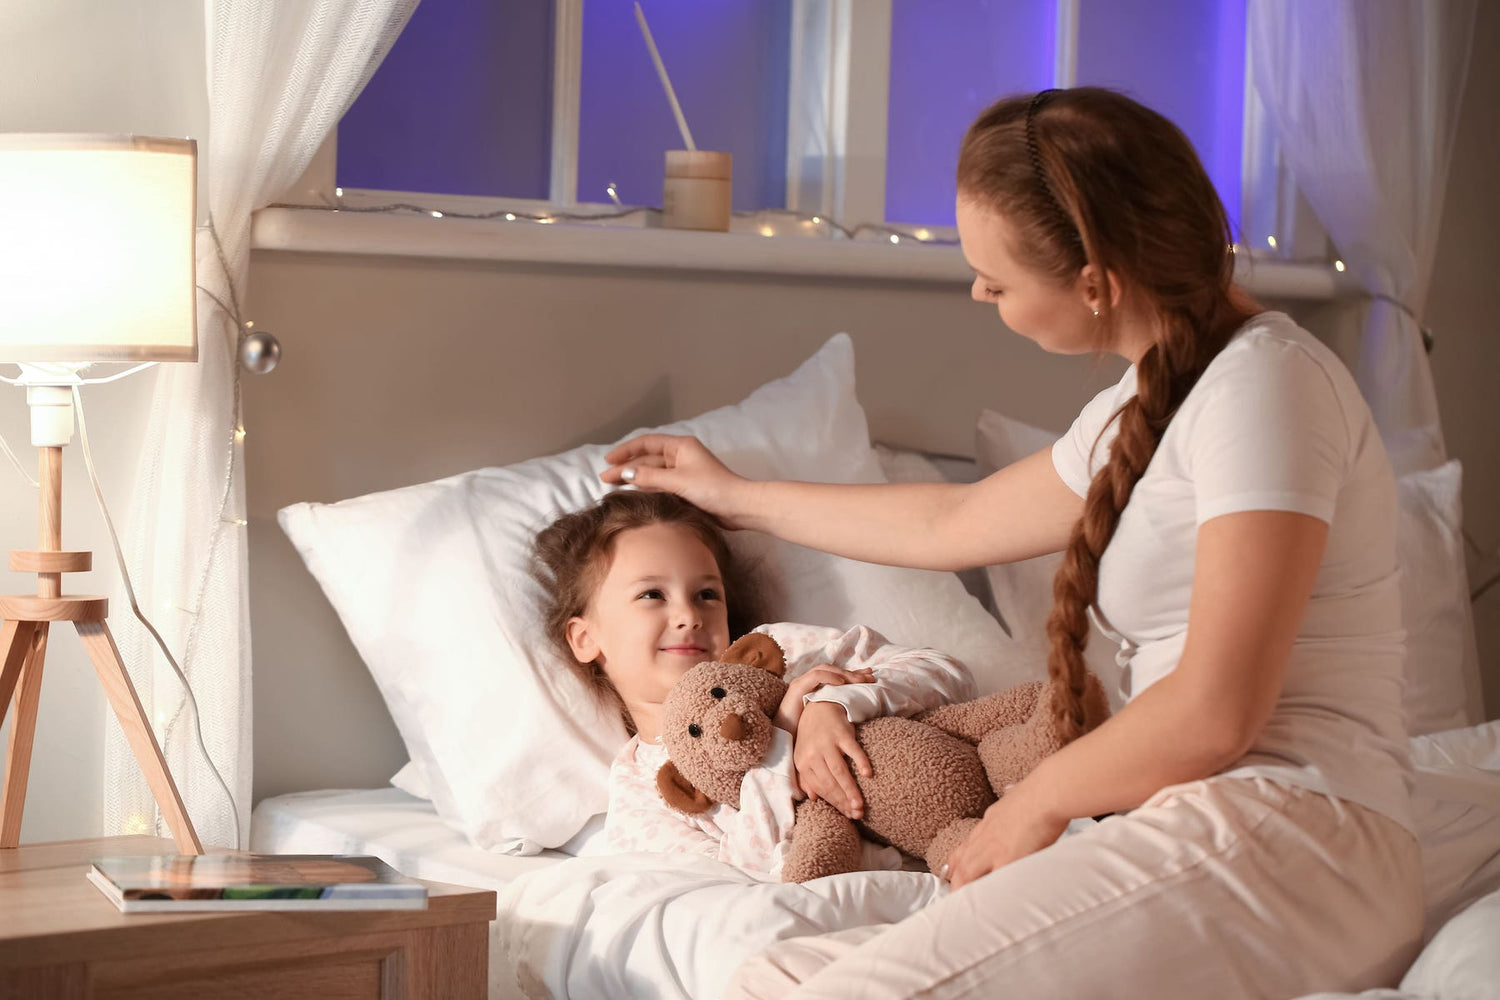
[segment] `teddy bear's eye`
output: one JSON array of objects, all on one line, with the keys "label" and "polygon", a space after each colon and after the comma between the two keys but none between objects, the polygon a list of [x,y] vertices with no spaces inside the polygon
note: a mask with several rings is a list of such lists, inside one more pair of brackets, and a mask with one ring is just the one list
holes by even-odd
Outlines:
[{"label": "teddy bear's eye", "polygon": [[726,695],[726,691],[720,687],[716,687],[710,690],[711,696],[716,699],[723,699]]},{"label": "teddy bear's eye", "polygon": [[695,723],[689,725],[688,730],[689,735],[694,738],[699,738],[702,734],[702,729]]}]

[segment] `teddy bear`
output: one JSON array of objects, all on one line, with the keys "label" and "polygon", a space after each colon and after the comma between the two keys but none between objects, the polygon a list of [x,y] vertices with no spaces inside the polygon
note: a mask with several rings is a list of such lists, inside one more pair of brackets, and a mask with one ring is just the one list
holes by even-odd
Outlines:
[{"label": "teddy bear", "polygon": [[[939,872],[951,851],[962,842],[990,804],[1063,743],[1053,722],[1051,685],[1039,680],[967,702],[942,706],[912,718],[881,716],[856,725],[856,735],[871,764],[870,776],[854,775],[864,801],[864,818],[853,822],[822,799],[797,803],[792,836],[782,871],[783,881],[800,882],[861,868],[861,835],[926,861],[931,871]],[[742,777],[762,761],[771,743],[774,716],[786,692],[784,655],[772,638],[751,632],[732,644],[718,659],[697,664],[676,682],[663,704],[663,742],[670,758],[657,773],[658,790],[668,805],[685,813],[701,813],[722,802],[739,809]],[[1090,674],[1085,678],[1084,731],[1094,728],[1108,716],[1107,702],[1098,681]]]}]

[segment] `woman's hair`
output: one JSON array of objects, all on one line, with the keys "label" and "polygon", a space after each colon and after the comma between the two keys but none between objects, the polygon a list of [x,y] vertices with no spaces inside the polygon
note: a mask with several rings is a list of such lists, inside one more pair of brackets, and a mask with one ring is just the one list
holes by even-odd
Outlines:
[{"label": "woman's hair", "polygon": [[737,637],[756,625],[753,595],[744,569],[733,556],[720,525],[712,515],[688,501],[670,493],[621,491],[611,493],[589,508],[561,516],[537,534],[533,547],[532,573],[548,594],[544,608],[546,633],[567,663],[595,697],[619,709],[631,734],[636,730],[615,688],[598,662],[579,663],[567,641],[568,621],[584,614],[592,597],[607,574],[617,538],[625,531],[657,524],[680,524],[694,532],[712,553],[721,576],[731,638]]},{"label": "woman's hair", "polygon": [[1064,741],[1083,732],[1084,650],[1090,629],[1086,611],[1096,601],[1099,561],[1170,420],[1206,367],[1255,308],[1232,284],[1234,260],[1228,217],[1188,138],[1165,117],[1120,94],[1102,88],[1080,87],[1004,98],[982,112],[962,139],[957,174],[958,197],[1002,216],[1016,233],[1010,253],[1034,272],[1063,286],[1072,286],[1086,264],[1097,269],[1103,302],[1098,323],[1101,348],[1112,330],[1111,292],[1120,292],[1155,319],[1154,341],[1137,363],[1138,393],[1118,412],[1118,432],[1107,463],[1093,479],[1054,582],[1054,605],[1046,626],[1050,641],[1048,665],[1056,722]]}]

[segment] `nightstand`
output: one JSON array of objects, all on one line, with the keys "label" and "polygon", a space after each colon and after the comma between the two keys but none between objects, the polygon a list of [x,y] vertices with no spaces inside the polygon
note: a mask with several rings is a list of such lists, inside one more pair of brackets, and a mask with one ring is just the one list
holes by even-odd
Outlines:
[{"label": "nightstand", "polygon": [[150,837],[120,837],[28,845],[0,852],[0,999],[105,998],[112,1000],[183,1000],[214,997],[337,1000],[361,998],[484,998],[486,991],[488,926],[495,913],[496,893],[430,882],[428,908],[423,911],[253,912],[123,915],[85,876],[91,857],[176,852],[172,840]]}]

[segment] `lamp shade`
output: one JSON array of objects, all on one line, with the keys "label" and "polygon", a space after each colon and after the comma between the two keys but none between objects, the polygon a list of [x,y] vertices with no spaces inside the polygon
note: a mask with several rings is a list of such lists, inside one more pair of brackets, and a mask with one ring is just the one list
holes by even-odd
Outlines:
[{"label": "lamp shade", "polygon": [[196,141],[124,135],[0,134],[0,362],[193,361],[197,359],[195,272]]}]

